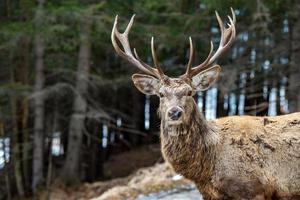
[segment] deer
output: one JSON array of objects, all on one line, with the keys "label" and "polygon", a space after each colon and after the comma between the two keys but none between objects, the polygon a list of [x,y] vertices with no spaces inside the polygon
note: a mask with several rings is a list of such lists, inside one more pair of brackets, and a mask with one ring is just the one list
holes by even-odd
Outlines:
[{"label": "deer", "polygon": [[194,50],[192,40],[189,36],[189,60],[184,74],[177,77],[170,77],[164,74],[158,60],[154,45],[154,37],[151,38],[151,51],[154,67],[147,64],[138,56],[136,49],[131,49],[128,36],[134,21],[135,14],[122,34],[117,30],[118,15],[115,19],[111,34],[111,40],[116,53],[145,74],[132,74],[132,80],[136,88],[141,92],[147,95],[157,95],[160,100],[158,111],[161,119],[160,131],[161,149],[163,157],[175,172],[194,182],[204,199],[212,200],[227,199],[300,199],[300,113],[294,113],[275,117],[237,116],[231,116],[209,121],[205,119],[203,113],[199,110],[193,97],[197,92],[209,89],[217,80],[220,74],[221,67],[214,62],[231,47],[236,37],[236,17],[234,11],[231,7],[231,16],[228,16],[229,22],[226,26],[216,10],[216,16],[219,26],[221,35],[218,49],[214,51],[213,43],[210,41],[210,51],[204,62],[199,65],[193,66]]}]

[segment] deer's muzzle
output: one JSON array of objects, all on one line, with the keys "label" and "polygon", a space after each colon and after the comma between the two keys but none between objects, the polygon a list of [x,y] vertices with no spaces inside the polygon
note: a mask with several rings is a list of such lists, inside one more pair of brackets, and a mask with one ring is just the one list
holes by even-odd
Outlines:
[{"label": "deer's muzzle", "polygon": [[176,121],[180,119],[183,113],[183,110],[179,107],[175,106],[177,107],[173,107],[168,110],[168,119],[174,121]]}]

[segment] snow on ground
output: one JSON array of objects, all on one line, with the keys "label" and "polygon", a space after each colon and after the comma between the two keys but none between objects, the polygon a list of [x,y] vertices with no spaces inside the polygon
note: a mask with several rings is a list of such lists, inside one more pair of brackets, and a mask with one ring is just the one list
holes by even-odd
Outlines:
[{"label": "snow on ground", "polygon": [[184,186],[176,188],[170,190],[153,193],[146,195],[139,195],[136,200],[203,200],[202,196],[201,195],[198,190],[193,186],[195,185],[188,185]]}]

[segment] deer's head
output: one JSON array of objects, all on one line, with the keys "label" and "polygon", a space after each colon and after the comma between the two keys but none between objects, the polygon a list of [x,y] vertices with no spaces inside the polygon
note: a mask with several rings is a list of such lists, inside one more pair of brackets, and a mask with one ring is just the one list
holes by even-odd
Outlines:
[{"label": "deer's head", "polygon": [[[197,91],[203,91],[208,89],[218,78],[221,68],[217,65],[212,66],[216,59],[228,49],[233,42],[236,34],[235,25],[235,15],[233,9],[231,9],[232,17],[228,16],[230,22],[227,29],[216,11],[216,16],[220,27],[221,35],[220,45],[214,54],[213,51],[213,43],[211,43],[210,53],[204,62],[198,66],[192,67],[192,63],[194,51],[191,36],[189,39],[190,45],[189,60],[186,71],[184,74],[176,78],[170,78],[164,74],[158,62],[154,46],[154,38],[151,39],[151,48],[154,65],[156,67],[152,67],[142,61],[137,54],[136,49],[132,52],[128,39],[128,35],[133,23],[134,15],[131,19],[124,33],[120,33],[117,29],[117,24],[118,16],[116,16],[111,36],[112,44],[119,56],[125,59],[147,74],[133,74],[132,79],[136,87],[143,93],[149,95],[157,95],[160,99],[160,110],[161,116],[168,125],[173,126],[188,122],[189,116],[193,108],[194,102],[193,95],[195,95]],[[117,39],[123,47],[123,51],[118,45]]]}]

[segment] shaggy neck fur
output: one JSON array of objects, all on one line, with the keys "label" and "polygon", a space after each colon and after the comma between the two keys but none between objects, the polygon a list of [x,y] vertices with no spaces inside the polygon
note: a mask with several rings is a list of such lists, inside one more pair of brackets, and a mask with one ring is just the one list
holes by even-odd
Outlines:
[{"label": "shaggy neck fur", "polygon": [[189,119],[181,125],[172,127],[168,127],[163,118],[161,122],[161,138],[163,157],[171,164],[175,171],[185,177],[194,181],[197,185],[205,187],[206,183],[210,182],[211,177],[215,162],[216,153],[216,149],[215,149],[219,139],[215,125],[211,124],[205,120],[203,116],[199,111],[194,101],[193,100]]}]

